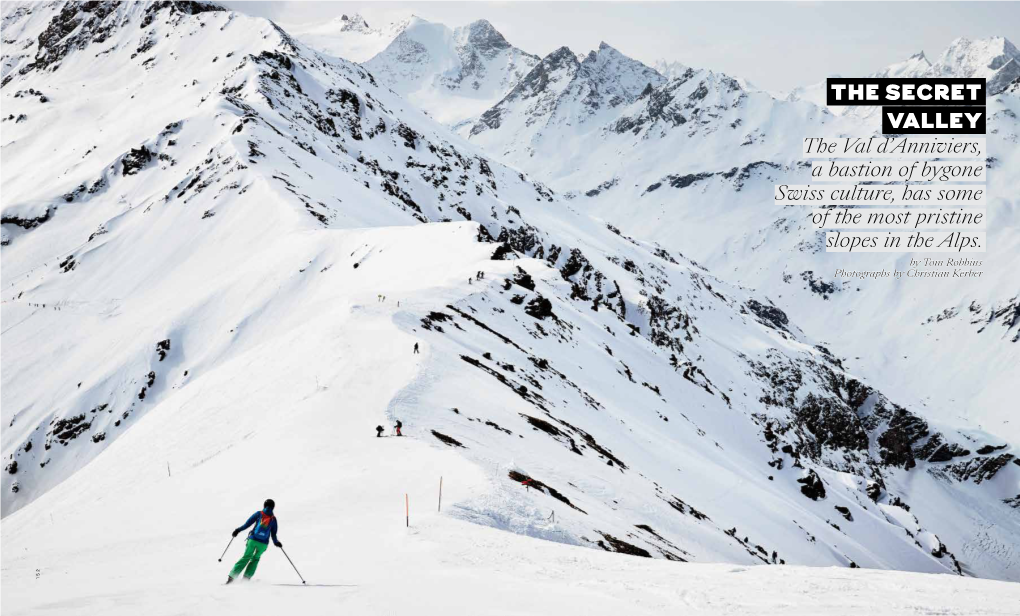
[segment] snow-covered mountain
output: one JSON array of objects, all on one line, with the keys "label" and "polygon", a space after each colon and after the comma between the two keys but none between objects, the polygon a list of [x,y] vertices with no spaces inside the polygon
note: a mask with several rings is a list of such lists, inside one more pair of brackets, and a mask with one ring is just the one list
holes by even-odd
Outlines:
[{"label": "snow-covered mountain", "polygon": [[[41,558],[104,589],[95,561],[139,570],[128,546],[170,543],[183,553],[217,552],[237,504],[271,491],[294,509],[293,538],[323,570],[339,575],[346,538],[391,519],[404,531],[403,492],[431,501],[438,474],[448,479],[442,509],[459,520],[568,544],[675,561],[867,567],[1019,579],[1016,448],[995,434],[941,426],[860,376],[765,295],[720,279],[678,251],[630,237],[415,110],[360,65],[318,53],[270,22],[195,2],[3,5],[3,99],[2,308],[3,534],[5,575],[29,576]],[[740,106],[741,94],[726,77],[694,72],[680,84],[640,68],[606,45],[584,59],[548,56],[503,102],[545,97],[561,118],[597,120],[617,109],[635,125],[612,135],[633,138],[694,121],[708,133],[719,109],[687,110],[681,100]],[[75,534],[75,549],[96,559],[64,560],[54,540],[80,529],[81,519],[99,519],[119,533],[111,551],[104,534]],[[185,504],[203,508],[178,526],[152,522],[152,515]],[[377,534],[372,561],[400,555],[394,537]],[[373,428],[399,419],[409,439],[374,439]],[[723,179],[750,184],[764,181],[754,166]],[[446,558],[487,560],[462,544]],[[18,595],[21,607],[47,600],[39,593]],[[776,106],[807,114],[807,103]]]},{"label": "snow-covered mountain", "polygon": [[[591,80],[589,72],[581,72],[571,52],[565,47],[549,55],[509,96],[484,114],[466,133],[470,140],[510,163],[538,176],[569,195],[609,195],[609,190],[623,182],[641,191],[668,173],[693,166],[716,170],[776,158],[800,147],[804,126],[832,126],[835,131],[848,124],[810,104],[786,104],[761,91],[746,91],[734,77],[704,69],[687,69],[681,76],[669,80],[605,44],[590,60],[600,55],[618,58]],[[607,198],[623,207],[632,200],[616,196]],[[555,146],[556,155],[545,155]],[[629,84],[622,88],[611,84]]]},{"label": "snow-covered mountain", "polygon": [[365,18],[357,13],[349,15],[344,14],[325,23],[282,24],[287,32],[318,51],[355,62],[363,62],[373,57],[386,48],[410,23],[410,19],[399,20],[378,28],[369,25]]},{"label": "snow-covered mountain", "polygon": [[599,133],[606,123],[667,80],[662,75],[603,42],[598,49],[590,52],[580,60],[568,47],[562,47],[547,55],[504,99],[487,111],[472,125],[463,127],[461,132],[504,160],[525,169],[546,166],[545,176],[550,179],[557,178],[562,167],[577,165],[588,156],[581,148],[585,147],[584,137]]},{"label": "snow-covered mountain", "polygon": [[[536,83],[526,96],[511,96],[484,114],[466,135],[480,146],[574,198],[575,205],[633,235],[673,248],[741,283],[766,291],[809,330],[844,351],[869,377],[898,390],[936,416],[954,422],[981,426],[1014,438],[1020,437],[1020,424],[1011,420],[1011,384],[1018,376],[1020,319],[1014,317],[1020,294],[1008,266],[1000,262],[1018,253],[1018,207],[1012,187],[1020,181],[1018,98],[1011,90],[989,98],[990,196],[989,255],[1000,255],[980,279],[945,285],[833,280],[834,270],[882,269],[904,264],[902,254],[826,254],[820,246],[820,235],[790,208],[772,206],[772,187],[775,182],[810,183],[801,156],[801,139],[809,135],[870,135],[880,131],[872,108],[852,108],[838,116],[812,102],[806,93],[781,101],[764,92],[746,90],[735,77],[695,69],[641,93],[633,103],[607,111],[594,122],[561,121],[560,80],[543,78],[538,69],[521,84]],[[923,74],[928,63],[921,54],[875,74]],[[832,314],[852,315],[854,328],[832,328]],[[988,364],[974,364],[972,356],[996,358]],[[991,43],[973,48],[996,49]],[[822,87],[810,89],[821,97]]]},{"label": "snow-covered mountain", "polygon": [[1008,40],[1003,37],[993,37],[986,39],[972,40],[962,37],[953,41],[931,67],[931,75],[943,77],[968,77],[983,78],[987,80],[987,90],[989,95],[997,94],[1003,91],[1014,81],[1020,77],[1020,51]]},{"label": "snow-covered mountain", "polygon": [[[892,64],[879,71],[871,73],[867,77],[886,78],[918,78],[931,74],[931,65],[923,51],[913,55],[906,60]],[[815,84],[795,88],[784,99],[793,102],[804,100],[823,107],[827,106],[826,92],[827,88],[825,80]],[[827,108],[832,114],[841,115],[849,110],[853,110],[864,117],[875,112],[875,107],[853,107],[835,106]]]},{"label": "snow-covered mountain", "polygon": [[[913,55],[906,60],[892,64],[879,71],[872,73],[868,77],[883,78],[920,78],[933,75],[932,67],[922,51]],[[880,107],[874,106],[835,106],[827,108],[831,112],[838,115],[845,114],[852,114],[859,122],[872,124],[881,122]],[[827,106],[826,93],[826,85],[824,81],[807,90],[814,95],[810,100],[820,106]]]},{"label": "snow-covered mountain", "polygon": [[453,29],[415,17],[385,49],[365,63],[365,67],[382,83],[444,124],[454,125],[473,118],[503,98],[538,62],[538,58],[513,46],[486,20],[478,20],[466,26]]},{"label": "snow-covered mountain", "polygon": [[[1020,51],[1008,40],[1003,37],[992,37],[975,41],[962,37],[954,40],[932,65],[922,50],[903,61],[892,64],[881,70],[871,73],[868,77],[891,78],[959,77],[982,78],[987,79],[987,91],[989,96],[1000,94],[1014,81],[1020,77]],[[805,100],[820,106],[826,106],[825,81],[818,83],[794,89],[786,99],[792,101]],[[828,110],[837,115],[853,110],[867,117],[874,113],[874,108],[864,107],[833,107]]]},{"label": "snow-covered mountain", "polygon": [[[644,170],[674,165],[685,157],[706,162],[705,156],[733,161],[728,152],[736,137],[744,145],[738,159],[764,155],[776,147],[760,138],[764,129],[745,125],[749,120],[773,122],[772,109],[780,110],[783,122],[800,124],[822,115],[813,106],[783,106],[765,92],[744,90],[739,79],[704,69],[687,68],[679,76],[669,79],[602,42],[598,51],[590,52],[581,63],[565,46],[548,55],[504,100],[486,112],[470,128],[459,131],[489,151],[527,171],[537,174],[567,193],[586,192],[612,181],[615,173],[630,166]],[[685,147],[695,135],[717,142],[719,147],[697,150],[685,148],[668,156],[658,143]],[[776,137],[799,147],[800,137],[777,131]],[[556,143],[556,156],[541,155]],[[751,118],[741,118],[749,108],[758,112]],[[652,167],[642,151],[651,149]]]}]

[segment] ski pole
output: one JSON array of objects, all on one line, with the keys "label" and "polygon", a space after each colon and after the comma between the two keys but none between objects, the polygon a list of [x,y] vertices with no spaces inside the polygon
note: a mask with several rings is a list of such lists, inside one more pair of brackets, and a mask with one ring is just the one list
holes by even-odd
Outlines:
[{"label": "ski pole", "polygon": [[227,551],[232,543],[234,537],[233,535],[228,543],[228,544],[220,558],[217,560],[222,563],[222,559],[225,555]]},{"label": "ski pole", "polygon": [[296,567],[283,548],[281,547],[280,549],[284,554],[287,559],[290,563],[292,567],[298,575],[304,585],[306,583],[305,581]]}]

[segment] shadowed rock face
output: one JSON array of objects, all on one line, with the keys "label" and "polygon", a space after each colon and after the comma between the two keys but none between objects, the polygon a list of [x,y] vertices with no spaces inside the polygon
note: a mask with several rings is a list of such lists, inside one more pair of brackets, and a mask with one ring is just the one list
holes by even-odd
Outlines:
[{"label": "shadowed rock face", "polygon": [[[84,48],[92,44],[105,42],[124,22],[121,13],[124,9],[115,2],[67,2],[38,37],[38,50],[34,61],[27,69],[45,69],[60,62],[71,51]],[[152,23],[158,13],[168,8],[171,18],[213,11],[226,11],[223,7],[212,3],[189,1],[167,0],[147,4],[141,24],[143,28]]]},{"label": "shadowed rock face", "polygon": [[821,447],[826,446],[839,449],[858,450],[866,450],[868,445],[868,437],[863,425],[855,411],[839,401],[829,398],[821,398],[810,393],[796,413],[797,420],[817,439],[815,443],[819,452]]},{"label": "shadowed rock face", "polygon": [[753,299],[748,301],[747,305],[750,310],[761,319],[777,329],[785,329],[789,322],[789,319],[783,311],[773,306],[764,305]]},{"label": "shadowed rock face", "polygon": [[107,39],[112,31],[118,26],[115,19],[106,20],[116,9],[114,3],[88,2],[83,4],[69,3],[64,6],[59,14],[53,18],[47,28],[38,37],[39,46],[33,68],[44,69],[55,63],[60,62],[71,50],[83,48],[93,43],[98,43]]},{"label": "shadowed rock face", "polygon": [[942,467],[930,467],[928,472],[941,477],[950,477],[958,481],[973,481],[976,485],[992,478],[1012,461],[1017,459],[1011,454],[1002,454],[994,457],[978,457],[968,460],[958,462]]},{"label": "shadowed rock face", "polygon": [[969,456],[971,451],[955,443],[945,443],[941,434],[934,434],[928,441],[928,442],[921,451],[919,457],[930,462],[947,462],[956,457]]},{"label": "shadowed rock face", "polygon": [[11,224],[27,230],[34,228],[48,221],[56,210],[55,206],[52,208],[47,208],[43,215],[35,217],[22,217],[15,215],[4,215],[0,221],[3,224]]},{"label": "shadowed rock face", "polygon": [[826,493],[824,485],[816,473],[812,469],[808,475],[797,480],[801,485],[801,491],[803,495],[813,500],[825,499]]}]

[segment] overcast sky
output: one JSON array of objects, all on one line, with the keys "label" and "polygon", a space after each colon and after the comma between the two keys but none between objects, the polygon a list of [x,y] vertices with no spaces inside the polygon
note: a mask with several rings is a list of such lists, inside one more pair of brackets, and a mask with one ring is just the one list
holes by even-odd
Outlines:
[{"label": "overcast sky", "polygon": [[762,88],[778,91],[817,82],[835,73],[845,76],[866,75],[923,50],[932,62],[954,38],[1003,36],[1020,45],[1020,2],[669,2],[264,2],[225,2],[228,7],[273,19],[283,25],[325,21],[345,13],[361,13],[373,27],[413,14],[454,28],[485,17],[514,45],[534,54],[544,55],[563,45],[583,54],[605,41],[627,55],[647,63],[662,58],[743,77]]}]

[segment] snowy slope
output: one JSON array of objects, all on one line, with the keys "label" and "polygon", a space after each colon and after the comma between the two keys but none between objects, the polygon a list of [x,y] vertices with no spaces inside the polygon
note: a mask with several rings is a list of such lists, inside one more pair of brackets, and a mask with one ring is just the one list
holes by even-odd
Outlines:
[{"label": "snowy slope", "polygon": [[[411,376],[416,369],[406,353],[410,340],[392,329],[393,304],[375,304],[375,288],[364,288],[369,295],[362,309],[339,318],[323,313],[286,339],[277,339],[179,393],[164,412],[150,414],[71,482],[67,482],[3,522],[3,610],[6,615],[100,613],[110,616],[210,613],[233,615],[299,610],[303,614],[471,613],[476,614],[660,614],[665,611],[707,615],[862,614],[910,615],[931,610],[948,616],[1009,615],[1020,598],[1020,585],[961,577],[860,569],[685,564],[620,555],[538,540],[475,525],[435,512],[437,476],[444,476],[444,507],[484,488],[484,477],[452,449],[438,449],[416,439],[372,438],[365,426],[384,419],[380,411],[394,394],[392,375]],[[217,586],[241,549],[236,539],[220,563],[231,529],[268,495],[276,499],[281,542],[310,587],[305,589],[283,555],[271,546],[251,583]],[[261,392],[260,403],[239,414],[229,393],[234,387]],[[414,245],[418,256],[428,255],[414,272],[432,276],[436,264],[426,246]],[[82,518],[99,520],[117,532],[79,533]],[[243,480],[253,459],[271,458],[254,480]],[[326,365],[318,387],[305,370],[310,361]],[[404,528],[403,493],[410,493],[411,528]],[[292,419],[281,419],[277,407],[287,408]],[[76,535],[71,559],[65,541]],[[164,513],[181,513],[169,524]]]},{"label": "snowy slope", "polygon": [[287,32],[309,46],[321,52],[355,62],[365,62],[386,48],[410,23],[410,19],[393,22],[381,27],[371,27],[362,15],[355,13],[350,15],[344,14],[325,23],[281,24]]},{"label": "snowy slope", "polygon": [[444,25],[413,17],[400,34],[382,51],[364,64],[380,81],[441,122],[452,126],[473,118],[497,102],[519,82],[538,62],[538,58],[513,46],[485,19],[452,30]]},{"label": "snowy slope", "polygon": [[[665,611],[695,614],[914,614],[928,610],[952,616],[1009,615],[1020,598],[1020,585],[962,577],[859,569],[684,564],[608,553],[534,539],[470,524],[435,511],[439,474],[444,478],[444,507],[484,489],[484,477],[452,449],[439,449],[417,439],[373,438],[369,426],[385,420],[381,412],[395,393],[393,376],[411,377],[418,369],[406,353],[412,338],[393,329],[394,303],[376,304],[376,286],[352,288],[345,297],[364,302],[359,310],[315,314],[304,329],[276,338],[180,391],[164,410],[149,414],[94,463],[31,506],[3,519],[3,611],[8,615],[101,613],[110,616],[215,613],[229,615],[300,610],[302,614],[474,613],[479,614],[660,614]],[[284,548],[311,587],[303,589],[283,554],[270,546],[252,583],[218,586],[241,548],[235,539],[222,563],[215,561],[226,548],[230,530],[267,496],[275,498]],[[410,273],[434,276],[438,263],[426,244],[404,244],[423,265]],[[260,391],[259,402],[238,413],[232,390]],[[80,534],[82,518],[98,520],[114,531]],[[403,493],[409,493],[412,527],[404,529]],[[249,481],[251,460],[271,460]],[[317,386],[307,370],[311,363],[322,365]],[[373,240],[371,232],[346,238],[356,243]],[[68,557],[66,537],[75,536],[73,557]]]},{"label": "snowy slope", "polygon": [[[66,562],[54,541],[80,511],[118,528],[117,547],[96,555],[106,536],[83,536],[80,550],[97,564],[84,581],[111,570],[137,571],[141,543],[169,550],[160,540],[182,538],[189,558],[220,542],[221,531],[204,515],[171,529],[147,519],[153,511],[204,507],[228,529],[242,502],[260,502],[267,490],[291,505],[297,534],[329,580],[352,574],[335,564],[359,519],[399,527],[401,491],[430,499],[437,474],[452,480],[443,509],[455,518],[558,542],[683,562],[786,563],[966,574],[1016,581],[1016,449],[989,433],[943,430],[851,373],[764,295],[724,282],[676,252],[631,238],[589,217],[546,187],[486,156],[397,97],[360,66],[311,51],[270,22],[191,3],[4,6],[4,38],[18,38],[21,54],[4,57],[3,107],[24,120],[3,125],[3,474],[4,570],[53,569],[79,578],[83,561]],[[424,539],[437,547],[446,533],[466,532],[494,548],[472,555],[469,542],[426,549],[401,535],[358,538],[365,555],[378,537],[384,556],[418,553],[407,567],[437,552],[450,560],[492,562],[492,551],[530,549],[443,517]],[[402,419],[408,439],[373,439],[373,426]],[[107,595],[104,584],[71,586],[71,597]],[[603,79],[600,92],[636,90],[636,81]],[[43,595],[18,594],[18,610],[48,601]],[[164,582],[128,574],[133,589]]]}]

